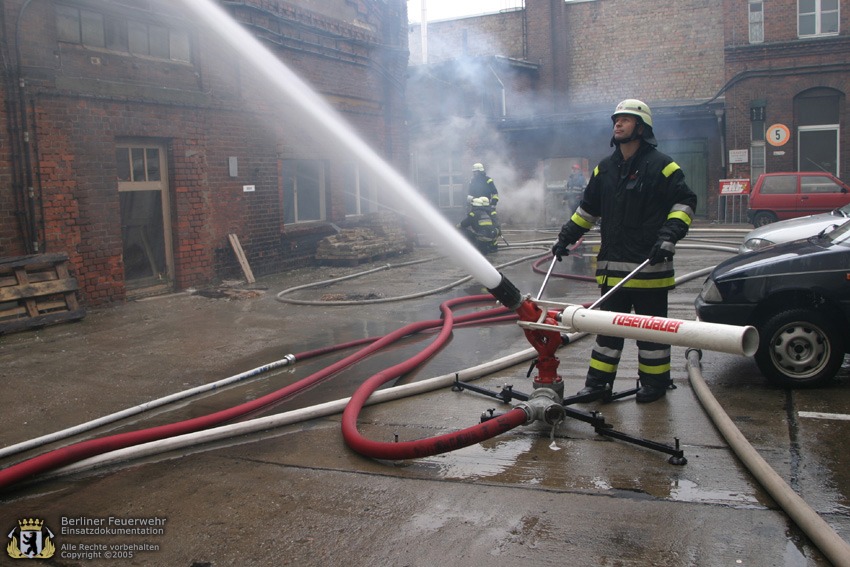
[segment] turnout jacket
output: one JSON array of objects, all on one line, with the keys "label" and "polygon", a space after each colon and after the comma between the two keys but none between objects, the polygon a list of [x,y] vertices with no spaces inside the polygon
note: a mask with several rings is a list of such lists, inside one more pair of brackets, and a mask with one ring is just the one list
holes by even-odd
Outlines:
[{"label": "turnout jacket", "polygon": [[492,242],[496,240],[501,233],[498,219],[498,215],[494,207],[472,207],[465,218],[458,225],[459,227],[470,231],[474,235],[475,239],[484,242]]},{"label": "turnout jacket", "polygon": [[[693,218],[698,198],[687,185],[680,167],[670,157],[643,141],[637,152],[628,160],[624,160],[619,147],[608,157],[601,161],[593,171],[578,208],[562,229],[558,239],[572,245],[601,219],[601,244],[597,259],[596,281],[601,285],[613,286],[647,259],[655,243],[661,240],[674,244],[686,235]],[[641,289],[671,289],[674,285],[674,268],[672,260],[649,265],[626,283],[625,287]]]},{"label": "turnout jacket", "polygon": [[482,197],[487,197],[490,201],[490,205],[494,207],[498,204],[499,199],[499,195],[493,179],[480,172],[475,172],[470,180],[468,188],[468,195],[473,198]]}]

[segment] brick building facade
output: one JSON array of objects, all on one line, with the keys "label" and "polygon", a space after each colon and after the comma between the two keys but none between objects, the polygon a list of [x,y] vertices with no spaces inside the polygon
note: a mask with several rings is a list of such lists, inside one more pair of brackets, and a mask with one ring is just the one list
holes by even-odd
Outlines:
[{"label": "brick building facade", "polygon": [[[637,96],[652,105],[660,148],[679,162],[699,199],[698,216],[714,220],[727,214],[717,184],[723,178],[753,178],[762,171],[824,169],[845,175],[850,145],[844,125],[850,65],[849,15],[836,2],[697,0],[526,0],[524,9],[455,20],[407,26],[405,0],[251,0],[247,2],[217,2],[330,103],[379,154],[400,171],[410,173],[420,191],[451,217],[463,208],[471,163],[483,160],[502,192],[503,219],[560,224],[560,203],[551,199],[562,188],[572,163],[588,170],[610,151],[610,111],[620,99]],[[375,210],[384,199],[378,180],[357,160],[320,137],[267,82],[266,76],[174,2],[162,0],[7,0],[0,5],[0,38],[4,75],[0,93],[0,258],[43,251],[69,254],[85,301],[94,304],[122,299],[129,294],[202,285],[241,274],[227,236],[236,233],[258,276],[311,259],[317,242],[348,218]]]},{"label": "brick building facade", "polygon": [[[227,235],[237,234],[255,275],[270,273],[310,257],[318,240],[333,231],[332,224],[374,209],[381,197],[377,184],[358,161],[318,136],[313,125],[300,121],[298,110],[270,86],[261,72],[178,3],[159,0],[6,0],[0,9],[5,80],[0,88],[0,118],[5,138],[0,150],[0,256],[60,251],[69,254],[85,302],[92,305],[122,299],[133,293],[203,285],[241,273]],[[408,156],[404,118],[404,78],[407,62],[405,1],[333,0],[317,3],[253,0],[239,3],[218,2],[257,39],[329,102],[383,158],[403,170]]]},{"label": "brick building facade", "polygon": [[[733,177],[754,178],[763,171],[826,169],[839,173],[846,172],[848,145],[842,126],[848,82],[848,15],[835,0],[804,4],[793,0],[760,1],[705,0],[526,0],[524,9],[427,24],[428,65],[413,66],[408,95],[415,174],[422,191],[436,193],[444,210],[456,205],[442,195],[462,192],[471,162],[484,160],[495,177],[523,190],[501,202],[517,208],[524,201],[547,211],[558,205],[546,196],[562,186],[570,164],[580,163],[586,170],[610,152],[610,113],[620,99],[636,97],[652,106],[659,148],[679,162],[700,201],[697,216],[727,221],[727,201],[719,195],[719,180]],[[465,96],[466,107],[453,117],[433,116],[428,110],[441,106],[460,87],[470,90],[478,84],[478,97]],[[783,148],[770,145],[771,125],[787,125],[791,138]],[[420,25],[410,29],[411,62],[421,62]],[[456,135],[449,150],[431,142],[433,132],[449,131]],[[445,86],[431,99],[428,85],[436,77]],[[488,103],[488,94],[500,93],[506,102],[501,108]],[[477,61],[479,73],[471,76],[472,65],[461,62]],[[451,67],[458,70],[452,78],[445,73]],[[460,115],[464,128],[453,127]],[[501,72],[493,63],[507,64]]]},{"label": "brick building facade", "polygon": [[770,2],[751,0],[747,3],[727,1],[723,4],[727,22],[725,34],[725,84],[721,92],[725,102],[728,147],[741,153],[745,161],[729,164],[729,176],[754,180],[761,172],[826,170],[846,179],[850,166],[850,135],[846,127],[846,96],[850,89],[850,11],[841,9],[838,0],[808,3],[785,0]]},{"label": "brick building facade", "polygon": [[[714,205],[709,188],[722,169],[720,114],[724,105],[713,97],[723,85],[723,17],[715,4],[698,0],[670,3],[657,0],[595,0],[575,2],[560,0],[526,0],[524,9],[428,24],[428,70],[413,70],[407,96],[411,112],[411,144],[414,154],[414,174],[425,193],[435,182],[468,178],[468,166],[474,161],[485,161],[497,182],[501,179],[509,194],[503,198],[506,215],[524,205],[549,214],[561,201],[552,197],[562,191],[572,164],[579,163],[586,172],[610,152],[610,115],[616,103],[625,98],[641,98],[652,106],[660,149],[679,161],[700,201],[697,214],[706,218]],[[482,71],[477,77],[481,93],[500,93],[505,103],[493,113],[494,105],[474,107],[475,97],[466,97],[467,138],[455,142],[454,156],[445,156],[445,147],[429,153],[422,141],[441,129],[426,109],[435,108],[434,100],[420,100],[428,91],[417,83],[419,77],[434,77],[433,69],[445,69],[462,59],[479,61]],[[455,86],[474,84],[463,64],[456,63],[461,81],[441,78],[451,86],[439,93],[444,101]],[[472,37],[486,37],[493,62],[503,62],[503,70],[483,64],[488,54],[484,49],[465,46]],[[565,212],[550,218],[529,210],[521,220],[559,225]],[[416,61],[421,26],[414,25],[410,33],[411,62]],[[452,170],[452,176],[428,176],[428,164],[438,164],[439,171]],[[462,193],[462,183],[457,183],[453,191]],[[450,48],[442,48],[443,38]],[[518,189],[512,199],[511,189]]]}]

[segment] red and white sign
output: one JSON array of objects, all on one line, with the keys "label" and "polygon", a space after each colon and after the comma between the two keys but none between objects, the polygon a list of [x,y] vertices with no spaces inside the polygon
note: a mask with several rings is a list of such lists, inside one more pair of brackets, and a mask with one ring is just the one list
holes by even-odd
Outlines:
[{"label": "red and white sign", "polygon": [[785,124],[774,124],[769,126],[766,135],[766,139],[768,143],[774,146],[781,146],[788,142],[790,135],[790,130]]},{"label": "red and white sign", "polygon": [[720,194],[723,195],[749,194],[750,190],[750,179],[723,179],[719,181]]}]

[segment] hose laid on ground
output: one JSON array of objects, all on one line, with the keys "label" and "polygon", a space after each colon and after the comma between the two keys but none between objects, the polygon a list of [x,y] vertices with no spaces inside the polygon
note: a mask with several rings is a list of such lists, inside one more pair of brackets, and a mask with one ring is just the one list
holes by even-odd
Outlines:
[{"label": "hose laid on ground", "polygon": [[[311,350],[296,355],[290,354],[282,359],[237,375],[138,405],[83,424],[0,449],[0,457],[6,456],[66,438],[95,428],[169,403],[231,384],[292,363],[335,351],[379,340],[378,338],[366,338],[338,345]],[[393,266],[386,266],[315,284],[293,288],[289,291],[341,281],[379,271]],[[430,261],[431,258],[398,264],[403,266]],[[477,316],[473,315],[471,319],[457,321],[459,325],[474,321]],[[504,264],[505,266],[531,258],[528,257]],[[504,320],[514,319],[515,315],[506,315]],[[0,471],[0,480],[2,480],[5,471]],[[496,322],[493,318],[487,322]],[[546,256],[538,262],[549,258]],[[284,398],[289,394],[283,394]]]},{"label": "hose laid on ground", "polygon": [[700,367],[700,351],[690,348],[686,353],[688,374],[691,385],[703,407],[737,456],[771,496],[835,566],[850,567],[850,545],[841,538],[770,466],[757,452],[738,429],[711,393],[703,379]]},{"label": "hose laid on ground", "polygon": [[[293,396],[379,350],[409,335],[438,326],[445,328],[445,320],[428,320],[410,324],[384,336],[356,352],[310,376],[270,394],[231,408],[203,416],[171,424],[89,440],[66,446],[15,464],[0,471],[0,490],[44,472],[91,456],[137,444],[208,428],[246,415]],[[463,323],[487,318],[491,321],[515,318],[504,306],[470,314],[457,318],[457,322]],[[479,295],[452,300],[453,306],[465,302],[493,302],[493,297],[489,295]]]},{"label": "hose laid on ground", "polygon": [[450,300],[441,304],[444,324],[437,339],[415,356],[374,375],[367,380],[357,389],[343,412],[342,421],[342,434],[347,445],[362,455],[380,459],[408,459],[434,455],[468,446],[496,436],[526,423],[529,417],[524,410],[516,408],[498,417],[459,431],[420,440],[391,443],[378,442],[370,440],[361,435],[357,428],[357,418],[367,399],[383,384],[408,372],[429,358],[439,350],[451,335],[453,320],[452,306],[456,304],[456,300]]},{"label": "hose laid on ground", "polygon": [[[284,303],[302,305],[325,306],[333,306],[356,305],[386,303],[414,299],[431,295],[454,288],[473,279],[473,276],[467,276],[440,287],[411,294],[393,297],[369,299],[343,300],[302,300],[284,297],[289,294],[303,289],[327,286],[350,279],[388,269],[407,266],[439,259],[441,257],[432,257],[398,264],[387,264],[376,268],[322,281],[302,285],[286,289],[277,293],[276,299]],[[539,257],[538,253],[509,261],[495,266],[496,270]]]},{"label": "hose laid on ground", "polygon": [[[490,421],[459,431],[439,436],[412,441],[391,443],[372,441],[363,436],[357,429],[357,421],[361,410],[369,396],[383,384],[406,372],[429,356],[438,347],[435,343],[415,357],[420,360],[411,359],[372,376],[357,389],[343,413],[342,422],[342,431],[344,439],[350,448],[365,456],[378,459],[397,460],[419,458],[447,452],[471,445],[492,437],[526,423],[529,417],[524,410],[516,408],[492,421],[497,421],[494,427],[489,427]],[[707,269],[701,269],[676,279],[676,283],[683,283],[704,274]],[[441,305],[446,320],[452,317],[450,301]]]},{"label": "hose laid on ground", "polygon": [[[43,475],[40,481],[104,467],[111,465],[222,440],[246,435],[341,413],[351,398],[344,398],[278,414],[266,416],[141,444],[97,455],[60,468]],[[537,356],[536,349],[528,348],[516,353],[451,373],[403,385],[382,389],[373,393],[366,402],[367,406],[401,399],[450,387],[456,381],[471,381],[528,361]],[[583,337],[586,333],[575,333],[568,335],[570,344]]]},{"label": "hose laid on ground", "polygon": [[68,428],[5,447],[0,448],[0,458],[8,456],[64,439],[119,420],[187,398],[224,387],[294,363],[335,351],[349,348],[378,340],[379,337],[356,340],[346,343],[295,354],[287,354],[284,358],[226,378],[166,396],[147,402]]},{"label": "hose laid on ground", "polygon": [[[255,375],[261,372],[278,366],[281,361],[277,361],[239,375],[173,395],[138,406],[71,428],[6,448],[5,451],[9,454],[70,436],[148,409],[204,391],[210,390],[233,382],[237,379]],[[303,360],[307,358],[366,343],[377,341],[379,338],[365,338],[334,346],[316,349],[295,355],[288,355],[282,360],[286,361],[291,357],[297,360]],[[481,315],[474,314],[457,319],[457,326],[475,322]],[[495,322],[499,320],[510,320],[516,317],[512,314],[499,317],[497,313],[488,316],[487,322]],[[707,268],[681,277],[676,281],[680,283],[701,274],[711,268]],[[359,272],[360,276],[376,270],[370,270],[365,272]],[[506,309],[500,307],[499,312],[508,313]],[[163,441],[154,441],[140,444],[158,443]],[[576,338],[586,334],[578,333]],[[489,300],[491,296],[481,296]],[[112,449],[116,453],[119,449]],[[126,449],[128,453],[133,449]]]}]

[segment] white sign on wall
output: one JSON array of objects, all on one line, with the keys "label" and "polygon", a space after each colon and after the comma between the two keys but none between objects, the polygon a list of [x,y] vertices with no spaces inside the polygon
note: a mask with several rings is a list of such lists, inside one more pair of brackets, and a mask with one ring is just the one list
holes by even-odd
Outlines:
[{"label": "white sign on wall", "polygon": [[729,163],[733,164],[738,163],[748,163],[748,149],[740,149],[738,150],[729,150]]}]

